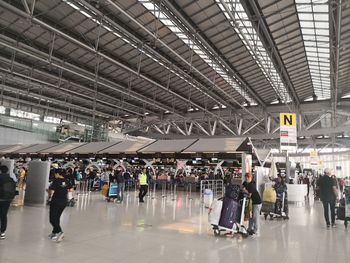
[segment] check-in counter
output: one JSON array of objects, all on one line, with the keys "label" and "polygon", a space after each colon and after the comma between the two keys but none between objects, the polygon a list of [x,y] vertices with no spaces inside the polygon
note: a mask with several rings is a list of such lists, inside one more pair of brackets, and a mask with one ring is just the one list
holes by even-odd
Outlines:
[{"label": "check-in counter", "polygon": [[288,194],[288,201],[291,202],[303,202],[305,201],[305,197],[307,194],[307,185],[305,184],[287,184]]}]

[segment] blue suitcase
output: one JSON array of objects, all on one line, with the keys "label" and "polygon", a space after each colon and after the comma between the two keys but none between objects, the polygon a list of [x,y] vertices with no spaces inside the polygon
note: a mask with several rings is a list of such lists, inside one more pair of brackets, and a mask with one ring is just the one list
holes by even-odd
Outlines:
[{"label": "blue suitcase", "polygon": [[118,197],[119,193],[119,187],[117,183],[110,183],[108,195],[108,197],[113,199]]}]

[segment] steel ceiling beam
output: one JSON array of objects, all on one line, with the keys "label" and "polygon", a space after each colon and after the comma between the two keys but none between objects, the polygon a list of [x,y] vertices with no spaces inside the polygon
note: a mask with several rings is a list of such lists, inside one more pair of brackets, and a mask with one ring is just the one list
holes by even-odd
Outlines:
[{"label": "steel ceiling beam", "polygon": [[[141,78],[151,84],[156,86],[162,90],[169,93],[175,97],[205,112],[211,116],[221,119],[219,116],[211,112],[199,105],[190,101],[190,100],[183,97],[174,91],[171,90],[156,81],[145,75],[137,72],[137,70],[133,69],[121,62],[116,60],[105,54],[100,51],[94,50],[96,49],[85,44],[73,37],[52,26],[41,20],[35,17],[32,17],[26,13],[10,4],[0,1],[0,6],[24,18],[28,19],[34,23],[39,25],[47,30],[56,34],[70,41],[80,47],[108,61],[114,65],[127,71]],[[164,108],[162,105],[163,110],[173,112],[172,108]],[[174,113],[181,117],[183,114],[179,112]],[[60,67],[58,64],[56,67]],[[154,104],[154,100],[151,105]],[[161,107],[158,104],[157,107]],[[224,122],[227,121],[223,119]]]},{"label": "steel ceiling beam", "polygon": [[263,119],[261,119],[261,120],[255,123],[250,127],[245,130],[242,134],[243,135],[247,134],[248,132],[257,126],[263,121],[265,120]]},{"label": "steel ceiling beam", "polygon": [[[168,50],[172,54],[177,57],[184,63],[190,67],[194,70],[209,82],[214,87],[215,87],[222,92],[227,93],[222,90],[211,80],[197,69],[192,67],[190,63],[188,62],[181,56],[155,35],[144,26],[131,16],[122,8],[113,1],[111,0],[106,0],[108,3],[114,7],[121,13],[125,16],[132,21],[145,32],[155,40],[155,42],[159,43]],[[210,113],[208,114],[214,116],[212,112],[208,111],[202,107],[199,106],[192,103],[192,105],[201,110]],[[243,108],[244,109],[241,104],[236,101],[233,97],[228,94],[225,94],[228,98],[234,101],[238,106]],[[215,116],[219,118],[220,120],[220,116]],[[247,113],[251,114],[248,110]]]},{"label": "steel ceiling beam", "polygon": [[184,132],[183,129],[180,128],[176,123],[172,122],[172,124],[182,135],[186,136],[185,130]]},{"label": "steel ceiling beam", "polygon": [[[74,94],[75,96],[91,100],[91,96],[81,93],[74,91],[74,89],[64,88],[64,85],[60,84],[56,85],[39,79],[35,78],[7,69],[0,67],[0,71],[4,72],[12,77],[16,76],[27,80],[33,82],[47,86],[52,88],[57,91],[61,90],[66,92],[69,94]],[[113,108],[113,111],[115,111],[114,107],[115,108],[131,114],[139,115],[140,116],[145,116],[142,114],[137,112],[123,107],[115,104],[110,103],[102,99],[107,97],[99,93],[104,96],[96,101],[100,103],[99,107],[105,105]],[[78,88],[89,92],[93,92],[93,90],[81,85],[67,80],[61,77],[61,81],[65,82],[70,87],[78,87]],[[51,74],[35,69],[34,68],[35,73],[39,73],[39,74],[59,81],[60,78]],[[15,65],[28,70],[32,70],[29,67],[20,63],[14,62]],[[0,57],[0,61],[8,61],[7,59]],[[22,79],[22,81],[25,86],[26,82]],[[17,81],[21,81],[18,78]]]},{"label": "steel ceiling beam", "polygon": [[236,133],[224,123],[221,121],[218,122],[228,131],[233,135],[236,135]]},{"label": "steel ceiling beam", "polygon": [[31,14],[31,12],[29,8],[29,6],[27,2],[27,0],[21,0],[22,3],[25,9],[28,14]]},{"label": "steel ceiling beam", "polygon": [[[127,39],[135,43],[135,45],[142,46],[142,52],[148,52],[149,56],[160,58],[162,62],[168,64],[168,67],[177,72],[182,76],[188,81],[192,82],[193,81],[196,86],[201,86],[200,90],[203,94],[208,95],[208,94],[216,100],[216,103],[224,104],[227,102],[223,98],[212,92],[199,81],[200,80],[195,79],[187,73],[172,61],[169,60],[169,58],[165,57],[161,52],[154,48],[150,46],[134,32],[132,30],[128,30],[125,25],[121,25],[119,21],[117,22],[108,15],[102,12],[98,9],[88,3],[84,0],[78,0],[75,2],[79,2],[86,8],[86,12],[89,12],[91,16],[96,16],[96,14],[104,20],[108,22],[108,26],[112,26],[118,29],[117,33],[122,35]],[[113,2],[113,6],[119,10],[121,10]],[[140,66],[137,71],[140,72]],[[186,61],[186,62],[188,66],[188,62]]]},{"label": "steel ceiling beam", "polygon": [[[302,112],[303,116],[316,115],[321,115],[328,112],[332,111],[331,100],[323,100],[321,101],[317,101],[303,102],[300,106],[300,112]],[[288,108],[283,104],[274,104],[272,105],[268,105],[266,109],[270,116],[275,118],[279,117],[279,113],[284,112],[288,112]],[[341,99],[337,101],[338,109],[338,115],[342,115],[347,116],[350,114],[350,99]],[[183,115],[184,118],[189,119],[199,120],[203,119],[203,114],[199,112],[189,112]],[[227,109],[220,109],[220,117],[231,120],[233,116],[231,111]],[[257,106],[252,106],[248,108],[252,113],[257,115],[261,112],[261,108]],[[244,111],[237,111],[238,115],[242,116],[246,120],[252,119],[250,115],[244,114]],[[175,120],[177,117],[171,114],[169,114],[164,116],[165,119]]]},{"label": "steel ceiling beam", "polygon": [[[45,88],[51,91],[52,92],[60,92],[60,96],[61,95],[68,97],[70,93],[75,95],[74,97],[72,96],[75,99],[79,101],[83,102],[88,105],[91,103],[91,97],[87,96],[76,96],[77,95],[79,95],[79,93],[69,90],[63,88],[59,88],[59,89],[54,85],[43,85],[36,83],[31,80],[27,80],[21,79],[17,77],[14,77],[10,75],[10,77],[2,75],[5,80],[4,82],[9,85],[8,81],[9,82],[13,81],[22,83],[24,87],[35,87],[39,89]],[[113,105],[110,105],[110,107],[105,107],[105,109],[113,112]],[[112,114],[108,114],[110,118],[116,117]],[[54,100],[56,98],[48,97],[50,100]],[[89,108],[82,106],[80,107],[82,107],[88,110],[89,110]],[[122,118],[121,118],[118,118],[124,121],[126,120]],[[2,71],[1,67],[0,71]],[[22,90],[25,91],[25,89]],[[99,106],[101,106],[100,103]],[[1,72],[0,75],[1,77]],[[106,114],[108,113],[103,113]]]},{"label": "steel ceiling beam", "polygon": [[[305,136],[308,137],[327,134],[327,135],[338,134],[342,133],[347,131],[350,132],[350,125],[345,125],[340,127],[334,128],[327,128],[313,129],[306,131],[302,132],[297,136],[301,137]],[[264,142],[277,141],[279,146],[279,142],[280,134],[268,134],[270,135],[264,134],[247,134],[246,136],[242,136],[220,135],[216,135],[215,138],[244,138],[248,137],[255,141]],[[148,134],[144,135],[154,139],[185,139],[183,138],[190,139],[206,138],[210,135],[204,134],[191,135],[187,136],[175,134],[169,134],[160,136],[159,134],[148,133]],[[350,145],[349,138],[343,138],[342,141],[344,145],[344,143]],[[326,141],[332,138],[316,139],[311,138],[310,140],[316,140]],[[306,139],[298,139],[298,143],[302,141]],[[308,138],[306,143],[309,143]]]},{"label": "steel ceiling beam", "polygon": [[[31,16],[21,10],[10,4],[0,1],[0,6],[12,12],[21,17],[28,19],[34,23],[39,25],[49,31],[56,34],[58,36],[60,36],[80,47],[104,59],[114,65],[135,75],[140,77],[146,81],[173,95],[178,98],[188,103],[190,101],[184,98],[180,95],[173,91],[169,90],[164,86],[143,74],[137,72],[137,70],[131,68],[121,62],[116,60],[105,54],[100,51],[95,50],[95,48],[87,45],[78,40],[71,36],[52,26],[41,20]],[[147,104],[155,106],[165,111],[173,112],[172,108],[170,107],[161,106],[153,101],[147,101]],[[126,95],[130,95],[131,92],[127,91],[123,86],[124,91],[120,88],[120,92]],[[205,111],[212,115],[217,116],[207,111],[199,105],[191,103],[196,107]],[[133,96],[136,99],[141,100],[140,96],[133,94]],[[182,117],[182,113],[178,112],[174,113]],[[95,76],[92,76],[92,83],[95,82]],[[83,79],[87,77],[81,74],[80,74]],[[54,66],[61,68],[60,64]],[[113,83],[114,86],[118,86],[118,84]],[[62,63],[67,65],[67,62]],[[102,83],[101,85],[107,86]],[[142,100],[145,102],[144,97]],[[13,46],[8,48],[14,48]],[[102,80],[102,77],[98,78]]]},{"label": "steel ceiling beam", "polygon": [[291,80],[284,63],[276,47],[276,44],[273,38],[266,22],[261,13],[261,9],[256,2],[256,0],[248,0],[246,1],[240,1],[244,8],[252,24],[259,35],[262,42],[267,50],[271,50],[273,56],[271,58],[277,68],[280,69],[280,76],[287,88],[292,97],[298,111],[298,109],[300,104],[300,100],[297,94],[294,86]]},{"label": "steel ceiling beam", "polygon": [[305,129],[305,130],[309,130],[311,128],[323,119],[329,114],[327,113],[325,113],[318,117],[308,125]]},{"label": "steel ceiling beam", "polygon": [[[5,85],[0,83],[0,87],[4,89],[8,92],[14,93],[15,94],[19,94],[25,97],[27,97],[33,99],[39,99],[44,101],[48,103],[54,104],[60,107],[67,107],[73,109],[75,109],[81,112],[85,112],[91,114],[90,117],[91,118],[93,111],[90,109],[85,108],[68,102],[62,102],[61,100],[53,99],[49,97],[35,93],[31,93],[24,90],[20,88],[14,87],[7,84]],[[108,119],[109,115],[104,113],[100,112],[97,114],[101,117]],[[67,114],[71,114],[71,112],[67,111],[69,112],[64,112]],[[16,99],[18,100],[18,102],[22,101],[23,103],[23,100]],[[10,98],[12,97],[7,97]],[[49,102],[46,101],[51,101]],[[38,105],[33,105],[36,106]]]},{"label": "steel ceiling beam", "polygon": [[[91,116],[89,114],[89,116],[68,111],[59,109],[58,108],[45,105],[41,104],[34,103],[30,101],[24,100],[17,98],[4,95],[0,96],[3,105],[6,107],[11,107],[11,102],[19,103],[18,109],[26,111],[28,111],[28,109],[24,108],[29,106],[33,109],[34,108],[38,110],[40,109],[41,110],[43,114],[41,115],[45,115],[44,113],[48,110],[60,115],[59,117],[62,119],[64,118],[68,120],[70,120],[71,119],[66,117],[68,115],[73,116],[80,119],[78,120],[89,125]],[[66,115],[65,117],[61,116],[61,114],[62,114]]]},{"label": "steel ceiling beam", "polygon": [[249,86],[249,85],[229,63],[223,59],[224,55],[218,50],[215,47],[205,35],[201,32],[195,29],[195,26],[191,20],[186,15],[176,4],[175,2],[171,1],[153,0],[159,5],[163,6],[168,10],[164,12],[166,12],[168,16],[175,18],[179,19],[183,25],[177,22],[177,25],[184,30],[188,30],[190,35],[196,36],[196,38],[192,37],[192,41],[196,42],[197,45],[202,46],[204,51],[211,51],[206,53],[212,60],[220,62],[217,65],[224,65],[223,70],[228,71],[230,75],[234,76],[248,92],[249,95],[259,104],[264,108],[267,107],[265,103],[256,93],[253,88]]},{"label": "steel ceiling beam", "polygon": [[332,111],[332,126],[335,127],[336,123],[337,100],[340,99],[340,93],[338,93],[339,69],[340,52],[341,30],[342,8],[342,0],[336,0],[332,1],[329,1],[329,11],[330,45],[330,56],[331,62],[330,60],[331,70],[331,89]]},{"label": "steel ceiling beam", "polygon": [[[34,48],[27,46],[22,43],[16,42],[11,38],[11,43],[6,43],[0,40],[0,45],[1,45],[32,58],[70,73],[80,77],[89,81],[92,83],[96,82],[94,74],[67,62],[59,59],[55,57],[52,57],[52,61],[50,62],[44,57],[46,56],[40,57],[32,53],[33,52],[42,53]],[[129,96],[146,104],[151,105],[164,110],[171,110],[171,108],[166,108],[166,106],[161,105],[153,100],[151,100],[135,92],[129,90],[124,86],[106,79],[100,76],[97,82],[99,86],[102,86],[111,90],[116,91],[126,96]],[[32,51],[31,53],[16,46],[22,46]],[[181,117],[182,115],[179,111],[174,113]],[[4,36],[0,34],[0,38],[4,38]],[[10,38],[5,38],[9,40]]]},{"label": "steel ceiling beam", "polygon": [[204,129],[204,128],[201,124],[196,121],[193,121],[193,122],[202,132],[208,136],[210,136],[210,133]]}]

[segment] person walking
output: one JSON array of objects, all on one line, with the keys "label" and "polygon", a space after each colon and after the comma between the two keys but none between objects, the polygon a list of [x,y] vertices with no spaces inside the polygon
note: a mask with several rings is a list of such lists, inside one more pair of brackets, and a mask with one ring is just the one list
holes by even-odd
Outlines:
[{"label": "person walking", "polygon": [[148,191],[147,174],[147,170],[148,169],[144,168],[139,176],[139,183],[140,187],[139,194],[139,202],[142,203],[144,202],[144,198],[146,195]]},{"label": "person walking", "polygon": [[6,235],[5,233],[7,228],[7,216],[10,205],[16,194],[16,182],[10,177],[8,167],[6,166],[0,166],[0,226],[0,239],[5,239]]},{"label": "person walking", "polygon": [[[285,182],[283,177],[280,175],[278,175],[278,176],[275,183],[273,187],[275,189],[276,193],[277,200],[281,200],[278,202],[276,200],[275,207],[275,213],[284,212],[285,212],[285,219],[289,219],[288,212],[288,197],[287,186]],[[278,211],[282,208],[282,204],[284,204],[283,209],[283,211]]]},{"label": "person walking", "polygon": [[124,201],[123,200],[125,184],[125,180],[123,174],[123,172],[119,169],[117,170],[116,171],[116,180],[118,184],[119,193],[118,200],[120,202]]},{"label": "person walking", "polygon": [[309,174],[306,174],[303,180],[303,183],[306,184],[307,188],[307,197],[309,197],[310,187],[310,183]]},{"label": "person walking", "polygon": [[242,191],[250,197],[252,201],[253,206],[252,215],[250,219],[249,217],[249,223],[247,231],[250,235],[255,236],[260,236],[260,212],[262,204],[261,198],[259,193],[257,190],[255,181],[253,181],[253,177],[250,173],[246,173],[245,176],[245,180],[243,184],[242,185]]},{"label": "person walking", "polygon": [[[336,182],[331,176],[331,171],[328,167],[324,171],[324,176],[320,177],[318,181],[318,185],[320,189],[320,198],[323,204],[324,210],[324,216],[326,223],[327,228],[329,228],[332,223],[332,227],[335,227],[335,205],[337,200],[338,202],[338,192],[336,186]],[[331,221],[330,223],[329,215],[329,211],[331,214]]]},{"label": "person walking", "polygon": [[52,232],[49,236],[50,239],[54,241],[59,242],[64,238],[64,234],[60,225],[60,218],[67,204],[67,195],[69,191],[72,191],[73,186],[70,181],[66,176],[66,171],[63,169],[57,169],[53,172],[55,177],[54,179],[49,187],[50,212],[50,222],[53,228]]}]

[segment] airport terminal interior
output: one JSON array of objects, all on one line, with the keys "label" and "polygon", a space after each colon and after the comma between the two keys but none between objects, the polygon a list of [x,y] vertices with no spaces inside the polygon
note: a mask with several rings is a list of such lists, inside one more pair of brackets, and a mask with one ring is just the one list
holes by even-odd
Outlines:
[{"label": "airport terminal interior", "polygon": [[241,263],[348,262],[350,241],[350,85],[350,0],[0,0],[0,263],[131,262],[200,262]]}]

